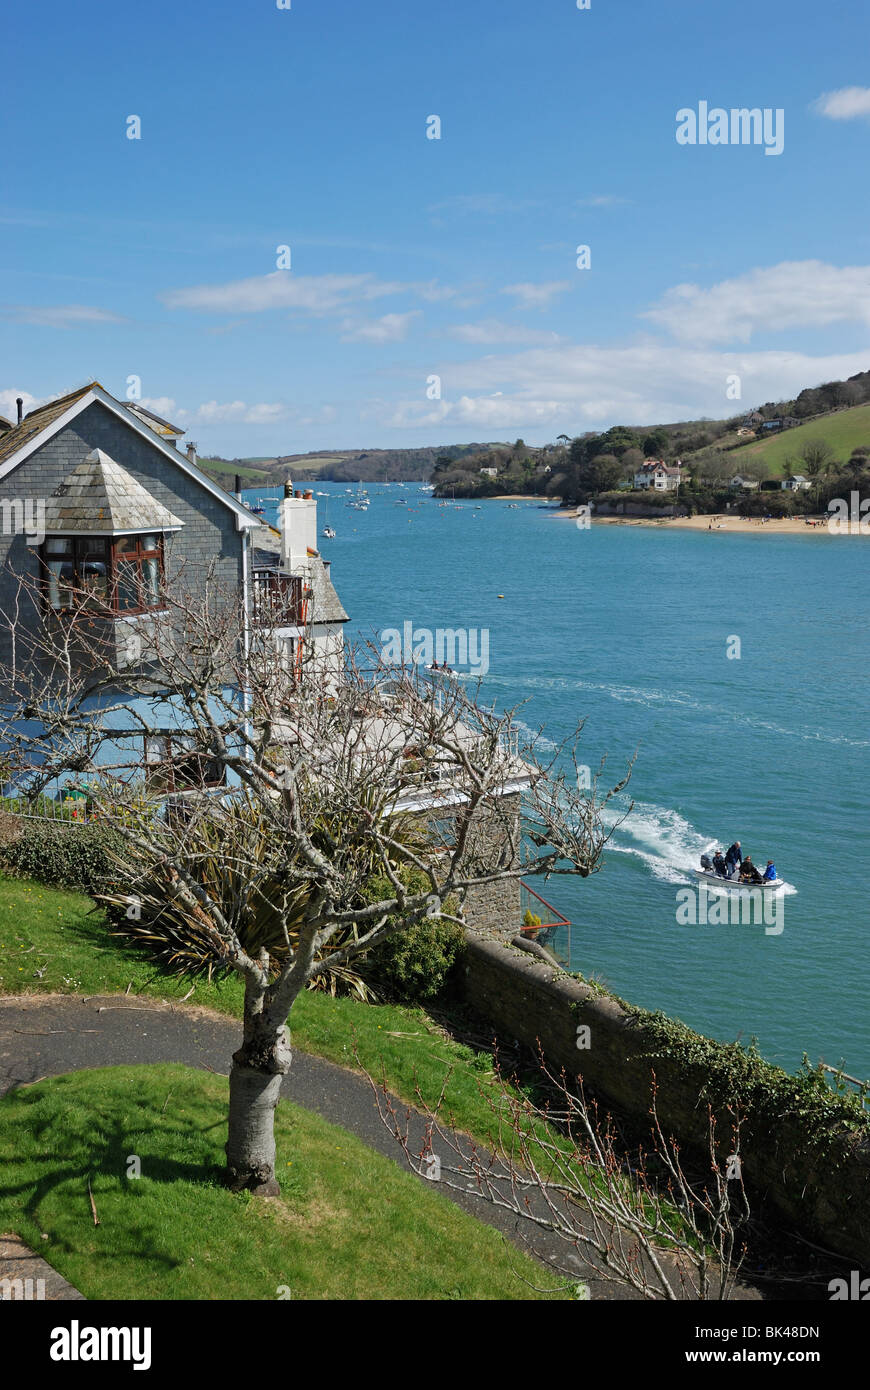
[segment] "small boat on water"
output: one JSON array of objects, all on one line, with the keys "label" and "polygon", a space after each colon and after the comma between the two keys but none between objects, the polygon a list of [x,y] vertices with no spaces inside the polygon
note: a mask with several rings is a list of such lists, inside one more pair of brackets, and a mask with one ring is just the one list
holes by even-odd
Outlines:
[{"label": "small boat on water", "polygon": [[325,538],[332,539],[336,538],[336,531],[330,526],[325,526],[320,534]]},{"label": "small boat on water", "polygon": [[730,891],[735,890],[745,891],[749,889],[758,888],[768,892],[782,888],[786,882],[780,878],[754,883],[750,881],[741,881],[739,877],[724,877],[714,872],[699,868],[694,871],[699,882],[709,883],[717,888]]}]

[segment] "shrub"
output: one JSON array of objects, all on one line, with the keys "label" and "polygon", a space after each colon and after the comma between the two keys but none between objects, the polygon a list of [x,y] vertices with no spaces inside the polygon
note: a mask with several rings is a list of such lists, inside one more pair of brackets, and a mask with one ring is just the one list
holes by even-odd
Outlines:
[{"label": "shrub", "polygon": [[437,919],[426,919],[415,924],[401,928],[367,954],[363,970],[379,991],[389,992],[395,999],[413,1003],[431,1000],[443,992],[450,972],[464,945],[464,933],[457,924]]},{"label": "shrub", "polygon": [[0,866],[10,875],[37,880],[49,886],[81,891],[93,896],[105,890],[118,874],[110,855],[124,852],[124,843],[117,833],[104,826],[89,824],[53,823],[39,819],[29,820],[20,818],[21,829],[16,839],[0,845]]}]

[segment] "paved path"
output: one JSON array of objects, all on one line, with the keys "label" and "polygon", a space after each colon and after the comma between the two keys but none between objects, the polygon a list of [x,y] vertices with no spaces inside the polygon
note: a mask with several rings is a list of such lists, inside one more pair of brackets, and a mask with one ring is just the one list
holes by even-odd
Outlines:
[{"label": "paved path", "polygon": [[[160,1004],[138,997],[31,996],[0,996],[0,1093],[42,1078],[94,1067],[175,1062],[228,1075],[232,1054],[240,1043],[240,1024],[198,1008]],[[380,1118],[369,1081],[358,1074],[297,1050],[281,1091],[283,1096],[348,1130],[366,1144],[407,1168],[404,1154]],[[443,1195],[523,1248],[517,1217],[469,1194],[441,1185]],[[581,1257],[569,1251],[566,1259],[577,1269],[577,1280],[588,1283],[592,1299],[622,1300],[641,1297],[630,1289],[595,1277]],[[542,1256],[557,1255],[565,1262],[567,1246],[550,1233],[534,1231],[534,1247]],[[422,1148],[424,1117],[412,1112],[410,1138]],[[738,1298],[754,1300],[762,1296],[749,1288],[738,1291]],[[401,1115],[408,1108],[396,1099]]]}]

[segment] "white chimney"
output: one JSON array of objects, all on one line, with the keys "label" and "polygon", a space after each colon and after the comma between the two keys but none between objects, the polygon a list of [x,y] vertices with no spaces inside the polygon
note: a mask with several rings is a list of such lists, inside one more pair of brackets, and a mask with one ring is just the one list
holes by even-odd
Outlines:
[{"label": "white chimney", "polygon": [[280,522],[282,538],[282,567],[293,573],[307,572],[309,562],[308,549],[317,550],[317,504],[312,491],[293,490],[289,482],[285,487],[285,494],[280,506]]}]

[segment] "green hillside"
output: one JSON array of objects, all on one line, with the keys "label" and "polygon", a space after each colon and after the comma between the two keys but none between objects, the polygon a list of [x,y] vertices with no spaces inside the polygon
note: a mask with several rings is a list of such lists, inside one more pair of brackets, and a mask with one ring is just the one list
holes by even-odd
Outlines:
[{"label": "green hillside", "polygon": [[837,411],[774,435],[768,439],[752,441],[729,452],[729,460],[734,462],[734,473],[739,472],[744,461],[749,460],[766,465],[770,477],[788,474],[793,471],[800,471],[799,463],[795,470],[787,460],[797,460],[801,449],[808,441],[824,440],[831,448],[837,462],[846,462],[857,446],[870,446],[870,404]]},{"label": "green hillside", "polygon": [[233,488],[235,475],[239,475],[247,485],[254,485],[269,484],[270,480],[266,471],[238,463],[217,458],[204,458],[200,457],[197,461],[199,467],[211,478],[230,490]]}]

